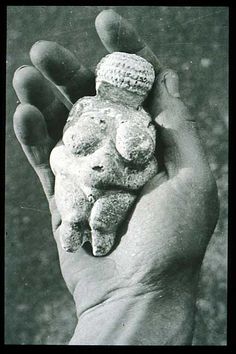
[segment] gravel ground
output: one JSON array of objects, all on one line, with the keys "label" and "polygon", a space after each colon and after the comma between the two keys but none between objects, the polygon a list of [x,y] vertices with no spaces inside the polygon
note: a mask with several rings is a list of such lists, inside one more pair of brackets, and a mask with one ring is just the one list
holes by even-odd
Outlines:
[{"label": "gravel ground", "polygon": [[[60,272],[56,250],[51,231],[50,218],[46,202],[38,180],[28,163],[14,135],[12,121],[17,99],[11,85],[15,69],[24,64],[30,64],[29,51],[34,42],[40,39],[56,41],[73,51],[83,64],[93,68],[106,52],[100,43],[94,27],[94,21],[98,13],[109,6],[9,6],[7,25],[7,106],[6,129],[6,210],[5,227],[6,231],[5,254],[5,310],[6,314],[5,327],[5,344],[67,344],[72,335],[76,322],[75,310],[73,300],[66,288]],[[169,7],[147,6],[110,6],[131,22],[158,56],[161,61],[178,72],[182,97],[199,123],[200,131],[213,172],[217,181],[221,206],[219,221],[204,258],[200,280],[194,345],[226,345],[226,281],[227,259],[227,214],[228,126],[228,9],[224,7]]]}]

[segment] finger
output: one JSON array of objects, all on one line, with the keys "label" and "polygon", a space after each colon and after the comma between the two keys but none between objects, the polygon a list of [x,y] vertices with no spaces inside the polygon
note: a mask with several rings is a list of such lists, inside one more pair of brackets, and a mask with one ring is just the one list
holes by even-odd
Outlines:
[{"label": "finger", "polygon": [[20,104],[17,108],[14,114],[13,119],[14,129],[16,136],[20,143],[24,152],[32,166],[37,174],[42,184],[45,193],[49,201],[51,199],[54,193],[54,176],[49,165],[49,156],[52,148],[55,142],[50,138],[48,134],[46,125],[45,120],[42,114],[35,106],[28,104]]},{"label": "finger", "polygon": [[32,62],[45,77],[55,85],[71,103],[75,103],[80,98],[87,95],[95,95],[95,79],[94,75],[90,70],[79,64],[77,58],[67,49],[54,42],[48,41],[37,41],[32,47],[30,51],[30,57]]},{"label": "finger", "polygon": [[51,138],[53,138],[56,142],[60,137],[66,120],[68,116],[68,110],[65,106],[55,95],[51,87],[47,81],[37,69],[31,66],[23,66],[16,70],[13,79],[13,86],[18,97],[20,102],[24,104],[28,104],[32,105],[36,107],[40,110],[44,117],[46,122],[48,132]]},{"label": "finger", "polygon": [[159,75],[154,89],[150,98],[153,101],[150,109],[152,116],[156,117],[155,120],[159,127],[158,132],[163,147],[164,163],[170,177],[174,175],[181,169],[190,167],[197,171],[198,175],[203,174],[208,170],[208,165],[204,150],[198,133],[198,128],[196,122],[191,116],[187,108],[180,99],[178,84],[178,76],[173,70],[164,70]]},{"label": "finger", "polygon": [[110,9],[111,10],[103,10],[97,17],[95,21],[95,26],[98,34],[102,42],[106,49],[110,52],[118,51],[132,53],[139,55],[149,61],[154,67],[157,74],[162,66],[158,59],[152,51],[138,35],[134,28],[124,19],[114,11]]}]

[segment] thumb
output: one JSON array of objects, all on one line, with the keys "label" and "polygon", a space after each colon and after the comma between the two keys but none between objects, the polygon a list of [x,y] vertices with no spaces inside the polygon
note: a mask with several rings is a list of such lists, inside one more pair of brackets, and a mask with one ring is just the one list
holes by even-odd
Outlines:
[{"label": "thumb", "polygon": [[191,116],[187,108],[181,100],[179,92],[179,82],[178,75],[172,70],[168,69],[163,71],[158,75],[152,94],[148,103],[150,114],[154,117],[158,127],[158,131],[163,152],[164,165],[170,178],[175,175],[181,170],[179,169],[190,168],[198,172],[205,172],[209,168],[201,141],[198,133],[198,129],[196,121]]}]

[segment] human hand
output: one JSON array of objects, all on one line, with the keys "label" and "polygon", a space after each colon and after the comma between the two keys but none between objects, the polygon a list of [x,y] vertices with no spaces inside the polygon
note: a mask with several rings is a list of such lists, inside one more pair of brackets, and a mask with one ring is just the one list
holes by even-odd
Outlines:
[{"label": "human hand", "polygon": [[[179,98],[177,74],[171,70],[163,68],[153,53],[138,36],[128,23],[111,10],[101,12],[96,20],[96,28],[101,41],[109,52],[118,51],[126,51],[142,56],[153,64],[157,74],[157,78],[152,91],[146,102],[146,108],[155,120],[157,125],[157,155],[161,169],[159,173],[144,187],[128,223],[120,231],[116,248],[106,257],[97,258],[92,256],[89,248],[85,246],[74,254],[67,253],[61,248],[58,233],[60,218],[54,199],[54,177],[49,165],[49,154],[61,136],[68,113],[65,103],[70,107],[78,98],[95,93],[95,83],[93,73],[82,67],[71,53],[55,43],[44,41],[37,42],[32,48],[30,54],[34,67],[20,67],[14,75],[13,84],[21,104],[17,107],[14,117],[15,132],[29,161],[39,176],[48,200],[52,216],[53,230],[58,249],[62,273],[69,289],[74,297],[80,322],[71,343],[86,344],[137,344],[188,343],[192,334],[194,305],[198,273],[208,243],[218,218],[218,200],[215,182],[210,170],[198,135],[196,123],[191,117],[187,109]],[[61,103],[62,95],[55,94],[50,88],[47,79],[58,87],[65,97]],[[128,334],[118,326],[121,322],[128,325]],[[173,311],[176,318],[174,328],[169,322]],[[131,321],[126,313],[131,312]]]}]

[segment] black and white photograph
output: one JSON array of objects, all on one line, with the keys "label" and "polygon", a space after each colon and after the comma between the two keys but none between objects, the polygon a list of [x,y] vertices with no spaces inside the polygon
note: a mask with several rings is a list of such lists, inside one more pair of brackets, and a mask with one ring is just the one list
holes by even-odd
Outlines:
[{"label": "black and white photograph", "polygon": [[133,6],[61,5],[56,6],[7,5],[6,30],[5,217],[5,345],[131,346],[227,346],[227,249],[228,217],[228,76],[229,7],[225,6]]}]

